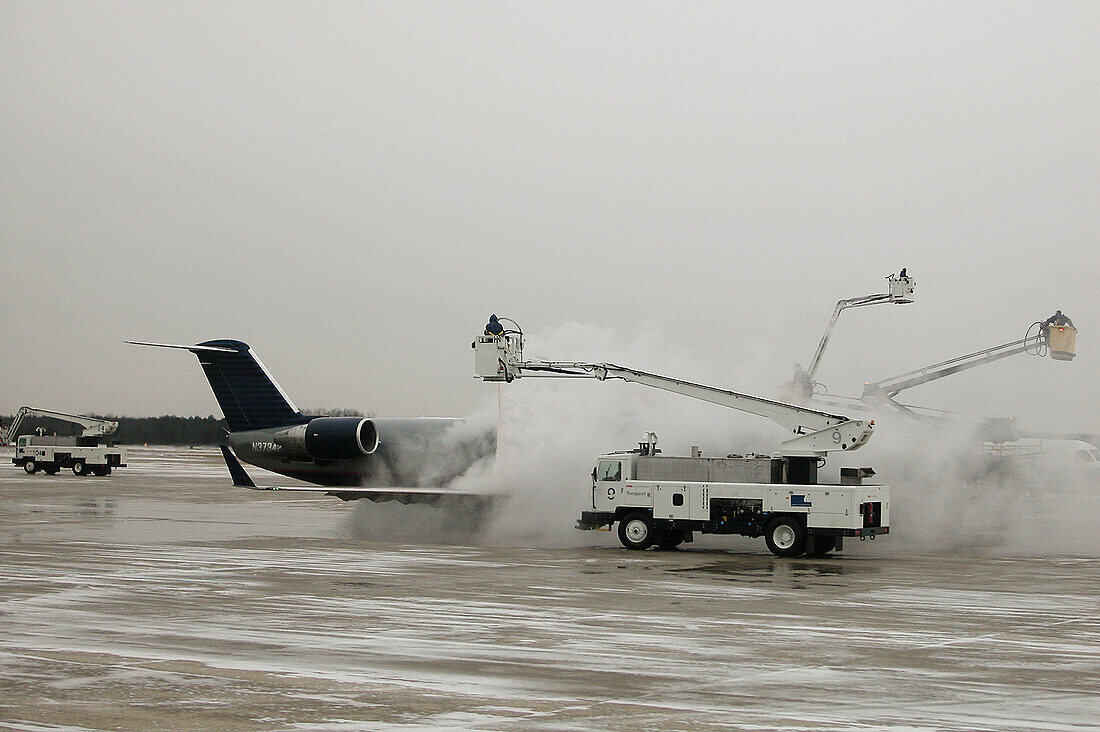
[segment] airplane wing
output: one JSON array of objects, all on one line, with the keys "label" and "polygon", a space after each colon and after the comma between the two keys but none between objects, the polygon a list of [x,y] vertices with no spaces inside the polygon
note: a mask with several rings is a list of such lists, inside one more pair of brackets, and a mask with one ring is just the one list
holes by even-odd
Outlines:
[{"label": "airplane wing", "polygon": [[467,502],[488,503],[502,496],[491,494],[439,488],[405,487],[317,486],[259,486],[250,477],[239,460],[228,445],[224,444],[220,446],[226,464],[235,486],[261,491],[320,493],[337,497],[345,501],[364,499],[379,502],[394,500],[402,504],[421,503],[432,504],[451,499]]}]

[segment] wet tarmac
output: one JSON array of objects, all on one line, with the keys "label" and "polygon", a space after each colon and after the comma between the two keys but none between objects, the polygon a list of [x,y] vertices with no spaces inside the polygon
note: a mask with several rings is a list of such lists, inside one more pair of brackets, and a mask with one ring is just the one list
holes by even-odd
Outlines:
[{"label": "wet tarmac", "polygon": [[683,551],[628,553],[608,533],[578,533],[574,546],[486,545],[362,540],[348,526],[353,507],[334,499],[256,493],[232,488],[214,450],[132,449],[129,467],[105,478],[25,475],[1,452],[0,477],[0,728],[19,730],[719,729],[1062,730],[1097,729],[1100,707],[1100,559],[1088,556],[916,556],[858,543],[835,559],[773,559],[758,541],[726,545],[700,542]]}]

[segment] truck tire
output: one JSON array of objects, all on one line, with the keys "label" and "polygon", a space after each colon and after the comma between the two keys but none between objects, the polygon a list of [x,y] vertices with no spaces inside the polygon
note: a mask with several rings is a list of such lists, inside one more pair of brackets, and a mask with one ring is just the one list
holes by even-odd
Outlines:
[{"label": "truck tire", "polygon": [[769,550],[776,556],[785,557],[795,557],[804,553],[806,541],[806,531],[800,520],[791,516],[779,516],[769,523],[765,532],[765,540]]},{"label": "truck tire", "polygon": [[109,467],[103,466],[98,466],[91,469],[95,476],[105,476],[109,475],[111,471]]},{"label": "truck tire", "polygon": [[88,469],[84,460],[78,459],[72,463],[72,472],[77,476],[83,476],[88,473]]},{"label": "truck tire", "polygon": [[44,467],[43,470],[47,475],[56,475],[59,471],[61,467],[55,464],[53,464],[46,467]]},{"label": "truck tire", "polygon": [[35,461],[32,459],[24,462],[23,467],[24,471],[28,474],[32,475],[38,471],[38,467]]},{"label": "truck tire", "polygon": [[824,557],[835,549],[836,541],[834,536],[827,536],[819,535],[815,536],[814,549],[808,554],[813,557]]},{"label": "truck tire", "polygon": [[660,549],[669,550],[676,548],[686,540],[686,533],[682,530],[667,530],[662,532],[656,543]]},{"label": "truck tire", "polygon": [[632,550],[644,550],[652,545],[657,537],[653,524],[652,518],[644,513],[637,512],[626,515],[619,521],[618,535],[623,546]]}]

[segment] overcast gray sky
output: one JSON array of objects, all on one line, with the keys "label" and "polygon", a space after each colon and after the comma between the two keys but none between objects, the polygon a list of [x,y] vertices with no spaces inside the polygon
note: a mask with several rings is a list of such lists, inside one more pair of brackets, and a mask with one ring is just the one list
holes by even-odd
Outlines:
[{"label": "overcast gray sky", "polygon": [[[908,401],[986,414],[1014,414],[1051,429],[1098,429],[1100,124],[1100,5],[1093,3],[198,3],[4,3],[0,3],[0,250],[3,266],[0,413],[22,405],[134,415],[219,413],[193,356],[121,345],[124,338],[190,343],[223,336],[248,341],[301,407],[349,406],[391,416],[465,415],[491,387],[473,381],[470,343],[491,311],[516,318],[529,333],[531,355],[642,360],[627,364],[754,390],[787,378],[794,361],[808,362],[836,299],[881,291],[885,275],[904,266],[919,280],[917,303],[847,312],[818,376],[836,392],[854,394],[865,381],[1021,337],[1027,325],[1061,307],[1081,329],[1076,363],[1019,357],[905,393]],[[605,343],[562,343],[568,322],[597,325]],[[555,352],[539,351],[539,333],[550,334]]]}]

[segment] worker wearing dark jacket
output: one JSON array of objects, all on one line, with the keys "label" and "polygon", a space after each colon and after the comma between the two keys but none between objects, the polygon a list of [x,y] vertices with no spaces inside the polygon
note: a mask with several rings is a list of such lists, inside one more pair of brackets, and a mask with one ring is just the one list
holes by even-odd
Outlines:
[{"label": "worker wearing dark jacket", "polygon": [[489,317],[489,321],[485,328],[485,335],[499,336],[503,334],[504,328],[494,313]]},{"label": "worker wearing dark jacket", "polygon": [[1064,326],[1074,327],[1071,319],[1063,314],[1061,310],[1056,310],[1055,314],[1049,317],[1044,323],[1046,325]]}]

